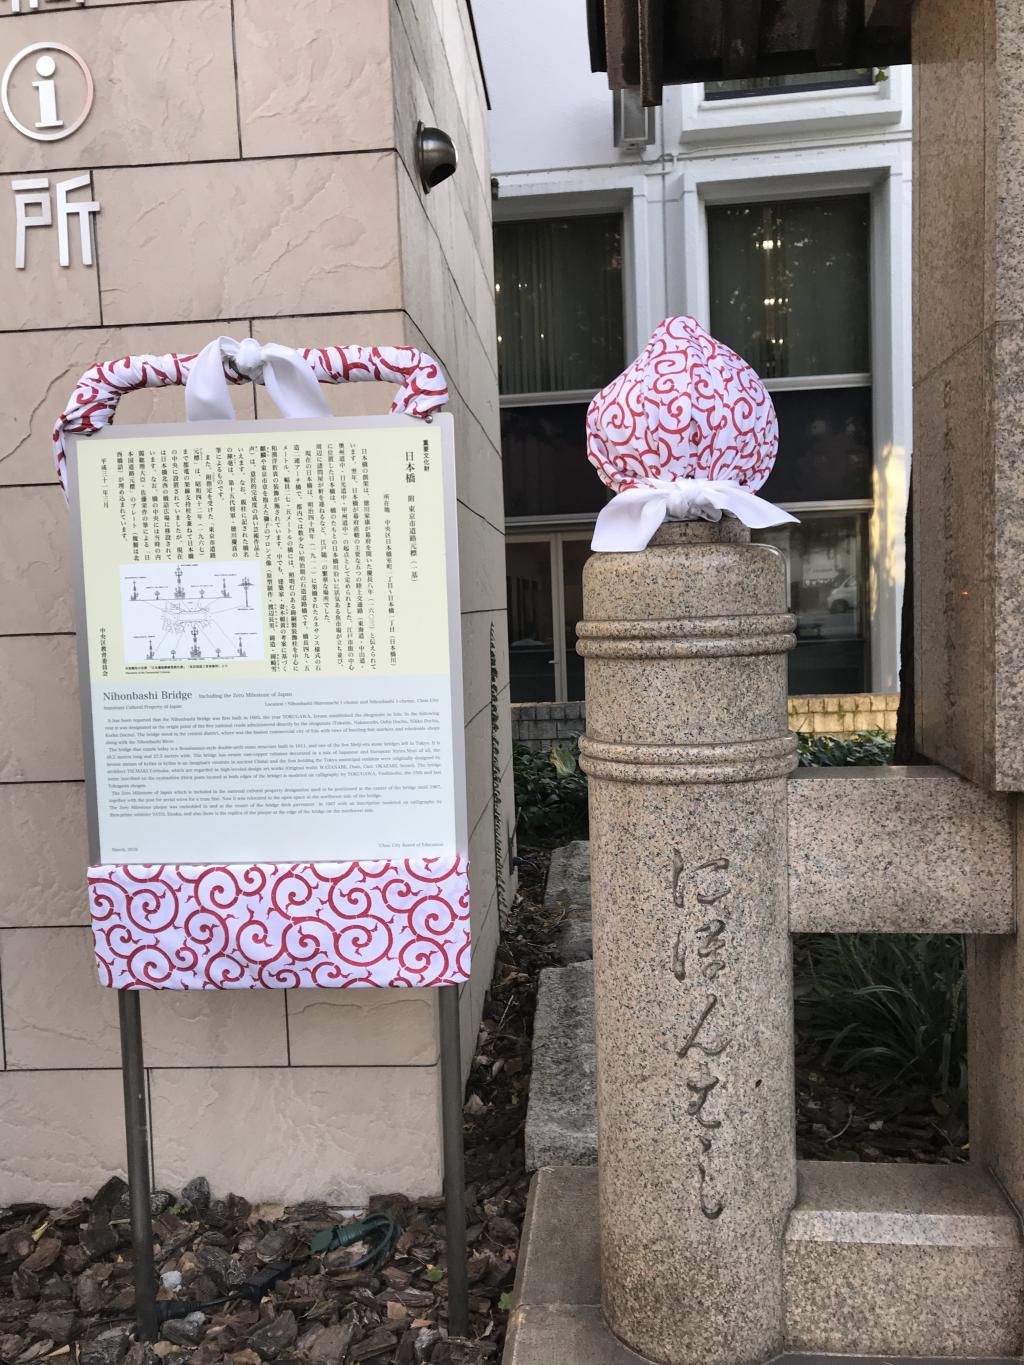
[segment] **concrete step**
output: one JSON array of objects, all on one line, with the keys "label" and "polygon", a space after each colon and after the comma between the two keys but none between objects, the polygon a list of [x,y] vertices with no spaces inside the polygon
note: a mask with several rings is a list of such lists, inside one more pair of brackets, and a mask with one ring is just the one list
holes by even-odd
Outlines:
[{"label": "concrete step", "polygon": [[534,1026],[532,1072],[525,1135],[525,1153],[527,1170],[550,1166],[592,1166],[597,1161],[596,1062],[592,963],[582,962],[563,967],[545,969],[541,972]]},{"label": "concrete step", "polygon": [[[799,1163],[800,1191],[786,1236],[787,1347],[794,1352],[777,1358],[777,1365],[879,1365],[897,1361],[928,1365],[959,1360],[1005,1365],[1019,1359],[1024,1261],[1016,1216],[989,1175],[974,1167],[901,1166],[848,1163]],[[641,1359],[610,1334],[601,1313],[596,1169],[567,1167],[539,1171],[532,1186],[503,1365],[640,1365]]]}]

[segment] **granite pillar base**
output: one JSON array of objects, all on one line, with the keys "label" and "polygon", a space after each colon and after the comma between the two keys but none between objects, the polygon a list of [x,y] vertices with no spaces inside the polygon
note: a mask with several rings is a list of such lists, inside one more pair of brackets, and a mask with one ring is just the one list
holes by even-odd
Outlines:
[{"label": "granite pillar base", "polygon": [[[914,1365],[951,1365],[954,1360],[989,1365],[1020,1365],[1019,1302],[1023,1252],[1015,1213],[989,1175],[977,1168],[800,1162],[798,1199],[786,1228],[784,1251],[786,1318],[784,1352],[773,1365],[889,1365],[902,1359]],[[642,1365],[646,1359],[625,1347],[612,1333],[603,1314],[598,1209],[598,1178],[595,1169],[564,1167],[539,1171],[531,1190],[503,1365]]]}]

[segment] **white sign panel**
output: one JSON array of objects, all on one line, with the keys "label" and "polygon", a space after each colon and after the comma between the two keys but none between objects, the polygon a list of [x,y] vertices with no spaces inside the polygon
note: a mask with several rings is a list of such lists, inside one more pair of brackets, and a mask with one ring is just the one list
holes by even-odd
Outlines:
[{"label": "white sign panel", "polygon": [[115,430],[77,441],[68,464],[79,537],[79,626],[85,731],[93,762],[93,860],[102,864],[220,863],[420,857],[465,849],[462,701],[451,418],[443,414],[429,423],[402,417],[305,422],[219,423]]}]

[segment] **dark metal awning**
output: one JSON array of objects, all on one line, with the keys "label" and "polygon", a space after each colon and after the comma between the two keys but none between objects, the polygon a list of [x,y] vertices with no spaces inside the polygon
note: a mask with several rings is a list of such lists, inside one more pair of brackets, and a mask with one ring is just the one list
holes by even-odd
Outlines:
[{"label": "dark metal awning", "polygon": [[644,105],[660,105],[664,86],[692,82],[883,66],[910,61],[910,15],[912,0],[586,0],[592,70],[607,71],[611,89],[640,87]]}]

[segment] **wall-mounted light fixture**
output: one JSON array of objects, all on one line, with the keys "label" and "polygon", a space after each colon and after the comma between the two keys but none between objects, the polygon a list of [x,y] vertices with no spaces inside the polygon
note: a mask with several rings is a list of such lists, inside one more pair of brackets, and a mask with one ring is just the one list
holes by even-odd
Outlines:
[{"label": "wall-mounted light fixture", "polygon": [[654,107],[646,108],[642,105],[640,89],[628,88],[613,91],[613,141],[615,146],[623,149],[638,150],[654,144],[656,133],[655,117],[656,113]]},{"label": "wall-mounted light fixture", "polygon": [[416,145],[416,161],[423,189],[427,193],[455,173],[458,160],[456,148],[450,136],[439,128],[426,126],[421,122],[417,124]]}]

